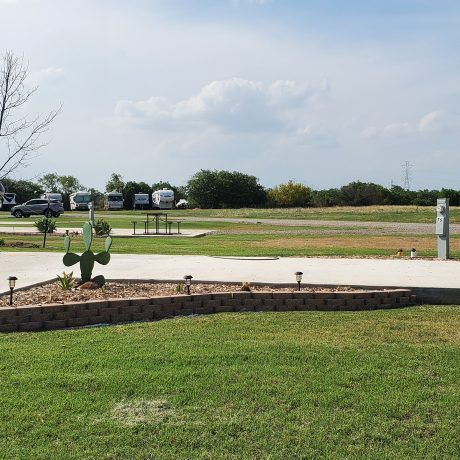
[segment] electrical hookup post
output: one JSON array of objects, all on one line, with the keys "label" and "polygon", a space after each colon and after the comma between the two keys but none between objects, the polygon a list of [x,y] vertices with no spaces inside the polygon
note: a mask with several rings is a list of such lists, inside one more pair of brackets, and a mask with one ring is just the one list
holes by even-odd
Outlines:
[{"label": "electrical hookup post", "polygon": [[92,201],[88,203],[89,216],[89,220],[92,227],[93,229],[94,227],[94,220],[95,216],[94,211],[94,204]]},{"label": "electrical hookup post", "polygon": [[449,198],[443,198],[437,200],[436,214],[436,222],[435,233],[437,237],[438,259],[442,259],[445,260],[449,258]]}]

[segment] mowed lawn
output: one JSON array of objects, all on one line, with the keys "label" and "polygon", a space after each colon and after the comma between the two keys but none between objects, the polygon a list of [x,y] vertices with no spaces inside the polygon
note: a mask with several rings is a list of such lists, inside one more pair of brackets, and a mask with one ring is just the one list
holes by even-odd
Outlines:
[{"label": "mowed lawn", "polygon": [[36,333],[16,333],[0,335],[0,458],[31,459],[296,459],[304,458],[375,459],[460,458],[460,310],[458,306],[443,307],[427,306],[397,310],[360,312],[292,312],[220,314],[98,328]]},{"label": "mowed lawn", "polygon": [[[399,248],[404,249],[404,256],[409,256],[411,248],[415,247],[419,256],[435,257],[437,254],[436,239],[435,235],[405,234],[381,235],[356,234],[346,235],[341,234],[333,235],[269,234],[234,233],[236,234],[212,234],[199,238],[182,238],[173,236],[162,238],[124,237],[114,237],[110,253],[141,254],[189,255],[228,256],[283,256],[287,257],[316,256],[394,256]],[[29,235],[25,236],[3,234],[0,238],[6,245],[15,242],[34,243],[36,248],[0,246],[0,251],[52,251],[64,253],[63,236],[47,235],[46,248],[43,250],[43,235]],[[460,235],[451,235],[450,244],[450,257],[460,258]],[[72,237],[71,250],[77,252],[85,251],[82,236]],[[92,248],[95,252],[103,250],[105,238],[94,238]]]}]

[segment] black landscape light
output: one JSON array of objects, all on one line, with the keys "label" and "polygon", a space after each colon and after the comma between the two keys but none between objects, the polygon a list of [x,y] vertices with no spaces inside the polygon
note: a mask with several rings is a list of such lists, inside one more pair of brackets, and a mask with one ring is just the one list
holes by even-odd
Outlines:
[{"label": "black landscape light", "polygon": [[298,284],[298,288],[299,292],[301,290],[300,286],[302,279],[302,277],[303,273],[299,271],[300,272],[295,272],[296,280]]},{"label": "black landscape light", "polygon": [[17,279],[17,277],[13,276],[9,276],[8,280],[9,282],[10,294],[10,298],[9,305],[12,306],[13,304],[13,290],[14,290]]},{"label": "black landscape light", "polygon": [[187,295],[190,295],[190,289],[191,281],[193,277],[190,275],[184,275],[185,285],[187,289]]}]

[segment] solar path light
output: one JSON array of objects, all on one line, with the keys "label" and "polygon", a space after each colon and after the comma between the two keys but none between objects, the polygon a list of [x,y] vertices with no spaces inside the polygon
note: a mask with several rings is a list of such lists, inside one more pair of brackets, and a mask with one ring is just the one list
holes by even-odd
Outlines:
[{"label": "solar path light", "polygon": [[10,295],[9,305],[12,306],[13,304],[13,290],[14,290],[17,279],[17,277],[13,276],[9,276],[8,281],[9,281]]},{"label": "solar path light", "polygon": [[190,289],[191,281],[193,277],[190,275],[184,275],[185,285],[187,289],[187,295],[190,295]]},{"label": "solar path light", "polygon": [[300,272],[295,272],[295,273],[296,280],[298,284],[298,288],[299,292],[301,290],[300,285],[301,285],[302,277],[303,273],[299,271]]}]

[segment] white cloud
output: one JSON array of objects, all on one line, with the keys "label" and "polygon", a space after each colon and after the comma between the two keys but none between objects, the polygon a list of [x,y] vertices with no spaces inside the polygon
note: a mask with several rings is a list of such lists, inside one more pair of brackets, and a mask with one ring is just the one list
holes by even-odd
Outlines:
[{"label": "white cloud", "polygon": [[364,129],[361,133],[361,137],[365,139],[370,139],[378,135],[378,128],[377,128],[373,126],[372,127],[368,127]]},{"label": "white cloud", "polygon": [[377,137],[397,137],[410,135],[415,136],[428,135],[432,135],[447,131],[454,132],[460,132],[460,117],[440,110],[427,113],[417,121],[411,123],[407,122],[395,123],[388,124],[382,128],[370,127],[365,128],[361,133],[361,137],[365,139],[369,139]]},{"label": "white cloud", "polygon": [[59,68],[49,67],[31,73],[28,78],[28,82],[34,85],[43,85],[41,84],[55,85],[60,83],[64,80],[66,76],[65,72],[63,68]]},{"label": "white cloud", "polygon": [[422,133],[438,133],[444,131],[460,131],[460,117],[455,115],[450,114],[440,110],[429,113],[422,117],[418,125],[418,130]]},{"label": "white cloud", "polygon": [[382,133],[386,136],[394,136],[405,135],[411,133],[412,131],[410,124],[405,122],[406,123],[395,123],[389,124],[383,128]]},{"label": "white cloud", "polygon": [[279,80],[269,85],[254,81],[237,78],[232,79],[213,81],[202,88],[198,93],[176,103],[171,103],[167,99],[159,97],[152,97],[146,100],[136,102],[124,100],[117,102],[115,110],[115,116],[119,121],[154,127],[162,126],[166,123],[180,125],[212,124],[226,130],[241,131],[268,131],[285,127],[292,124],[292,112],[302,112],[313,106],[315,101],[328,91],[328,87],[321,85],[317,90],[307,85],[288,80]]}]

